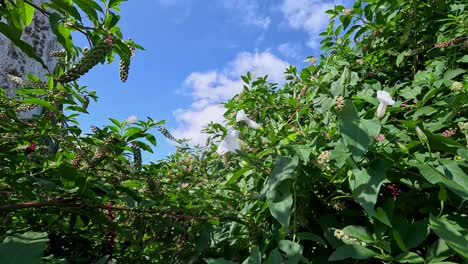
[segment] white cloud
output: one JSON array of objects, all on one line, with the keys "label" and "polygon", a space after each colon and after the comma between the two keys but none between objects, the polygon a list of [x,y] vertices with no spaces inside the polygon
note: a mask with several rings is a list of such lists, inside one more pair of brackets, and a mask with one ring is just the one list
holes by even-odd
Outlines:
[{"label": "white cloud", "polygon": [[284,56],[284,57],[292,59],[297,60],[301,59],[303,57],[302,54],[301,46],[299,44],[295,43],[285,42],[287,43],[280,44],[277,48],[278,52]]},{"label": "white cloud", "polygon": [[343,4],[343,0],[284,0],[281,10],[288,23],[291,28],[305,30],[309,35],[309,40],[306,44],[312,48],[320,48],[319,43],[320,39],[319,34],[329,23],[329,15],[325,13],[326,10],[331,9],[336,5]]},{"label": "white cloud", "polygon": [[232,14],[235,14],[240,20],[244,25],[248,26],[252,26],[263,29],[267,29],[271,23],[271,19],[268,15],[262,14],[262,5],[256,0],[223,0],[222,2],[224,7]]},{"label": "white cloud", "polygon": [[221,103],[229,99],[241,91],[243,84],[239,76],[244,75],[249,71],[258,78],[268,74],[268,81],[273,82],[282,83],[284,70],[290,65],[267,50],[260,53],[240,52],[234,60],[230,62],[222,69],[203,72],[193,72],[185,79],[184,84],[185,91],[192,97],[193,101],[190,107],[183,109],[178,109],[173,113],[178,124],[173,134],[178,138],[186,138],[191,139],[191,144],[202,144],[206,141],[206,136],[200,132],[211,121],[221,123],[224,121],[223,115],[225,108]]}]

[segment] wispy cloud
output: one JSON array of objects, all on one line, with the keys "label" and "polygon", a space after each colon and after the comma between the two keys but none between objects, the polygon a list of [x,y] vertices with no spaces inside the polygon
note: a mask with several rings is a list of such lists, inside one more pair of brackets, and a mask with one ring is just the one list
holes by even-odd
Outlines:
[{"label": "wispy cloud", "polygon": [[290,59],[297,60],[303,59],[302,49],[300,44],[296,43],[295,43],[288,42],[280,44],[277,48],[278,52],[286,58]]},{"label": "wispy cloud", "polygon": [[179,138],[190,138],[192,144],[203,144],[207,136],[200,132],[210,121],[215,122],[222,123],[224,119],[223,116],[225,109],[221,103],[232,97],[241,91],[243,85],[239,77],[249,71],[259,77],[268,74],[270,81],[280,83],[283,79],[283,74],[285,69],[289,64],[268,51],[258,53],[242,52],[238,54],[234,60],[229,63],[222,69],[200,72],[193,72],[186,78],[184,84],[185,90],[191,96],[193,101],[190,107],[186,108],[178,109],[173,113],[179,126],[174,130],[174,135]]},{"label": "wispy cloud", "polygon": [[240,21],[242,25],[257,27],[255,28],[266,29],[270,26],[271,22],[270,16],[266,15],[264,8],[265,6],[261,5],[260,1],[256,0],[222,0],[223,6],[229,12],[231,16],[234,16],[236,21]]}]

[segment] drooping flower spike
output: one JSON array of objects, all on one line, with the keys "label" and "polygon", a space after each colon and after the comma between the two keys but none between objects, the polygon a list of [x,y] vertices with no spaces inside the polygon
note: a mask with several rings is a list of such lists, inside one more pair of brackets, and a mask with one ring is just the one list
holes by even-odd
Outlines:
[{"label": "drooping flower spike", "polygon": [[245,113],[243,110],[241,110],[237,112],[236,118],[236,122],[245,122],[250,128],[255,129],[259,129],[260,127],[260,125],[254,121],[249,118]]},{"label": "drooping flower spike", "polygon": [[395,101],[394,101],[389,93],[385,91],[379,90],[381,91],[377,91],[377,98],[379,101],[379,105],[376,112],[376,116],[379,118],[382,118],[385,114],[386,109],[388,105],[394,105]]},{"label": "drooping flower spike", "polygon": [[239,135],[239,131],[235,130],[230,130],[225,137],[218,146],[218,148],[216,152],[220,155],[223,155],[229,152],[234,153],[241,149],[239,143],[238,139]]}]

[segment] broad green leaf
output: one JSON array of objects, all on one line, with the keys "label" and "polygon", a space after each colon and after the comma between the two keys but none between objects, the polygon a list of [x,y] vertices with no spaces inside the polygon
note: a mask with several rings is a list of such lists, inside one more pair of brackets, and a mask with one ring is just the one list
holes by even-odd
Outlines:
[{"label": "broad green leaf", "polygon": [[368,170],[364,169],[360,170],[356,168],[353,171],[353,176],[349,178],[349,182],[355,201],[359,203],[365,210],[369,216],[374,216],[374,208],[380,188],[386,178],[386,173],[391,166],[391,162],[384,160],[379,160],[371,164]]},{"label": "broad green leaf", "polygon": [[411,223],[402,222],[394,223],[394,228],[396,228],[405,244],[408,249],[416,248],[426,239],[429,234],[428,220],[420,220],[415,222]]},{"label": "broad green leaf", "polygon": [[267,260],[268,263],[271,264],[285,264],[283,256],[281,254],[277,248],[275,248],[275,249],[271,251]]},{"label": "broad green leaf", "polygon": [[285,228],[289,227],[290,216],[291,218],[293,200],[292,195],[290,190],[291,188],[291,181],[284,181],[277,185],[274,189],[267,192],[267,197],[268,205],[270,212],[275,219]]},{"label": "broad green leaf", "polygon": [[456,77],[461,74],[465,73],[466,71],[466,70],[458,68],[458,69],[451,70],[447,71],[444,75],[444,79],[449,80],[450,80]]},{"label": "broad green leaf", "polygon": [[261,264],[261,255],[260,251],[258,247],[254,247],[250,255],[242,264]]},{"label": "broad green leaf", "polygon": [[292,201],[293,203],[292,195],[290,191],[291,186],[291,182],[285,180],[293,178],[298,164],[298,158],[296,155],[294,158],[286,157],[279,157],[276,159],[275,166],[269,178],[268,185],[267,195],[268,206],[272,215],[283,227],[287,228],[289,225],[289,221],[292,210]]},{"label": "broad green leaf", "polygon": [[16,234],[6,237],[2,244],[0,244],[0,263],[5,264],[32,263],[40,263],[47,242],[49,241],[47,233],[29,232],[21,234]]},{"label": "broad green leaf", "polygon": [[336,261],[345,259],[349,258],[358,259],[369,259],[378,255],[379,254],[372,250],[362,246],[356,245],[343,245],[338,248],[329,256],[328,260],[331,261]]},{"label": "broad green leaf", "polygon": [[373,217],[377,219],[381,222],[390,227],[392,227],[392,224],[389,219],[387,214],[383,208],[382,207],[378,207],[375,211]]},{"label": "broad green leaf", "polygon": [[456,61],[459,62],[464,63],[468,63],[468,55],[464,55],[463,57]]},{"label": "broad green leaf", "polygon": [[429,183],[434,184],[442,183],[451,191],[458,195],[465,200],[468,199],[468,177],[458,166],[456,161],[452,161],[448,160],[440,159],[444,163],[437,167],[432,166],[421,161],[412,160],[408,161],[408,165],[418,168],[421,174]]},{"label": "broad green leaf", "polygon": [[293,158],[287,157],[278,157],[275,162],[275,166],[269,178],[268,183],[268,188],[270,191],[276,188],[276,187],[280,182],[284,180],[293,178],[296,169],[298,165],[298,158],[299,157],[295,156]]},{"label": "broad green leaf", "polygon": [[54,12],[49,15],[49,23],[53,33],[57,36],[57,40],[66,50],[70,55],[73,51],[74,45],[73,46],[70,30],[62,24],[62,17],[58,14]]},{"label": "broad green leaf", "polygon": [[17,8],[18,6],[18,11],[20,15],[20,19],[23,21],[24,25],[24,26],[28,26],[32,22],[34,15],[35,8],[30,5],[26,3],[22,0],[17,0],[16,2]]},{"label": "broad green leaf", "polygon": [[432,264],[439,263],[447,258],[452,255],[452,252],[445,242],[441,239],[439,239],[433,243],[428,249],[426,253],[426,259]]},{"label": "broad green leaf", "polygon": [[453,223],[449,222],[447,218],[439,218],[432,215],[429,218],[430,228],[433,232],[437,234],[441,239],[443,239],[448,246],[462,256],[468,259],[468,253],[467,249],[468,241],[465,236],[460,233],[457,229]]},{"label": "broad green leaf", "polygon": [[340,120],[339,125],[343,138],[348,148],[351,152],[356,160],[359,160],[367,151],[373,137],[374,137],[379,133],[380,129],[380,124],[378,120],[372,120],[360,119],[357,113],[357,111],[353,103],[349,102],[346,102],[346,105],[340,116]]},{"label": "broad green leaf", "polygon": [[302,256],[303,247],[299,244],[292,241],[286,240],[281,240],[280,242],[279,240],[278,247],[279,249],[287,255],[285,256],[289,259],[292,258],[296,258]]},{"label": "broad green leaf", "polygon": [[365,227],[353,225],[352,225],[342,228],[343,232],[350,236],[358,239],[365,242],[370,243],[374,242],[374,239],[373,239],[371,234]]}]

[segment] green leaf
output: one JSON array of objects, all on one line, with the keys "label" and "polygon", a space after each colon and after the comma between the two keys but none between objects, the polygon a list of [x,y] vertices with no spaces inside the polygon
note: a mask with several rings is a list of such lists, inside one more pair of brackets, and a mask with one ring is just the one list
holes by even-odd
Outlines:
[{"label": "green leaf", "polygon": [[339,123],[340,130],[344,141],[356,160],[359,160],[367,151],[373,137],[374,137],[379,133],[380,129],[380,122],[377,120],[373,120],[359,119],[356,108],[353,103],[348,101],[346,105],[339,118],[340,122]]},{"label": "green leaf", "polygon": [[396,226],[403,240],[408,248],[409,249],[416,248],[426,239],[429,234],[428,221],[425,219],[409,224],[403,224],[401,223],[397,225]]},{"label": "green leaf", "polygon": [[398,255],[393,259],[396,261],[400,263],[424,263],[424,259],[416,253],[412,252],[407,252],[409,253],[403,253]]},{"label": "green leaf", "polygon": [[23,99],[21,102],[28,104],[38,105],[51,109],[53,109],[53,107],[51,103],[47,101],[37,98],[26,98],[28,99]]},{"label": "green leaf", "polygon": [[459,232],[454,224],[450,222],[445,218],[439,218],[432,215],[429,218],[430,228],[433,232],[437,234],[441,239],[443,239],[448,246],[462,256],[468,259],[468,252],[465,247],[468,245],[468,241],[465,236],[464,236]]},{"label": "green leaf", "polygon": [[336,251],[331,254],[328,259],[330,261],[336,261],[345,259],[349,258],[358,259],[368,259],[374,257],[378,255],[379,254],[365,247],[357,245],[343,245],[336,249]]},{"label": "green leaf", "polygon": [[61,23],[62,18],[59,14],[55,13],[51,13],[49,16],[49,21],[52,32],[56,35],[57,39],[58,42],[66,49],[67,53],[71,54],[73,52],[74,44],[73,46],[70,30]]},{"label": "green leaf", "polygon": [[157,144],[157,142],[155,136],[151,134],[147,134],[145,137],[148,142],[149,142],[154,146],[158,145]]},{"label": "green leaf", "polygon": [[468,63],[468,55],[464,55],[463,57],[456,61],[459,62],[464,63]]},{"label": "green leaf", "polygon": [[350,236],[358,239],[365,242],[370,243],[374,242],[374,239],[373,239],[371,234],[365,227],[353,225],[349,225],[351,226],[347,226],[341,230],[345,233]]},{"label": "green leaf", "polygon": [[261,264],[261,255],[260,251],[258,247],[254,247],[250,255],[242,264]]},{"label": "green leaf", "polygon": [[465,73],[466,71],[466,70],[459,68],[458,69],[450,70],[445,73],[443,78],[447,80],[450,80],[456,77],[461,74]]},{"label": "green leaf", "polygon": [[272,264],[285,264],[283,256],[281,254],[277,248],[275,248],[275,249],[271,251],[267,260],[267,263]]},{"label": "green leaf", "polygon": [[109,119],[116,127],[121,128],[122,128],[125,123],[125,122],[120,123],[119,121],[113,118],[109,118]]},{"label": "green leaf", "polygon": [[53,4],[51,4],[51,7],[62,13],[64,13],[68,14],[72,16],[76,19],[80,21],[81,21],[81,16],[79,12],[73,5],[73,1],[71,0],[51,0]]},{"label": "green leaf", "polygon": [[130,138],[135,135],[137,134],[141,134],[143,132],[142,129],[135,127],[127,127],[125,130],[125,132],[123,136],[125,138]]},{"label": "green leaf", "polygon": [[292,210],[292,195],[290,191],[291,185],[290,181],[284,181],[293,178],[296,169],[298,165],[298,158],[296,155],[294,158],[286,157],[279,157],[276,159],[275,166],[269,178],[268,185],[267,196],[268,206],[273,217],[284,227],[289,226],[289,221]]},{"label": "green leaf", "polygon": [[292,184],[288,181],[283,181],[285,182],[280,183],[276,188],[267,192],[267,197],[268,205],[270,212],[275,219],[285,228],[289,227],[289,223],[292,211],[292,205],[293,201],[292,196],[290,189]]},{"label": "green leaf", "polygon": [[287,258],[289,259],[293,258],[297,258],[301,256],[302,256],[303,248],[301,245],[292,241],[286,240],[280,240],[278,244],[278,248],[285,253]]},{"label": "green leaf", "polygon": [[108,263],[109,255],[107,255],[103,257],[98,260],[95,264],[104,264]]},{"label": "green leaf", "polygon": [[399,67],[400,67],[401,62],[404,60],[405,54],[407,52],[404,52],[400,53],[397,57],[396,62],[396,66]]},{"label": "green leaf", "polygon": [[104,24],[105,28],[110,29],[114,27],[118,22],[120,20],[120,16],[109,11],[108,15],[107,16]]},{"label": "green leaf", "polygon": [[379,207],[375,210],[373,217],[377,219],[381,222],[390,227],[392,227],[392,225],[389,219],[387,214],[383,208]]},{"label": "green leaf", "polygon": [[115,8],[113,9],[119,8],[119,7],[122,2],[126,2],[128,0],[109,0],[108,5],[109,8]]},{"label": "green leaf", "polygon": [[22,0],[17,0],[16,2],[17,8],[18,6],[18,11],[20,15],[20,18],[23,22],[25,27],[29,25],[32,21],[34,16],[34,11],[35,11],[34,7],[33,7],[28,4],[27,4]]},{"label": "green leaf", "polygon": [[436,168],[432,166],[421,161],[412,160],[408,161],[408,165],[418,168],[422,176],[431,184],[435,185],[439,183],[443,183],[448,189],[464,199],[468,199],[468,177],[458,166],[457,161],[441,159],[438,159],[441,161],[442,165]]},{"label": "green leaf", "polygon": [[226,181],[226,185],[229,185],[235,183],[238,178],[243,175],[247,173],[247,172],[251,172],[252,169],[248,167],[243,167],[245,168],[242,168],[233,173],[231,177]]},{"label": "green leaf", "polygon": [[6,237],[2,244],[0,244],[0,263],[5,264],[32,263],[40,263],[43,255],[43,252],[47,242],[49,241],[47,233],[27,232],[22,234],[16,234]]},{"label": "green leaf", "polygon": [[362,170],[356,169],[353,170],[353,176],[349,178],[349,182],[355,201],[359,203],[365,210],[369,216],[374,216],[374,208],[380,188],[386,178],[386,174],[387,170],[391,167],[391,162],[384,160],[379,160],[372,163],[370,166],[369,170],[363,169]]},{"label": "green leaf", "polygon": [[226,260],[222,258],[215,259],[213,258],[207,258],[209,259],[204,259],[207,263],[208,264],[238,264],[235,262]]}]

